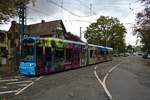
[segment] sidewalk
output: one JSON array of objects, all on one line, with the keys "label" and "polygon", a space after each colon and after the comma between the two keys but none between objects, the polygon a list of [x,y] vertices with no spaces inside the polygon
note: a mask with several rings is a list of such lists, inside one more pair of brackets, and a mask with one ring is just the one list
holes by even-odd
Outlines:
[{"label": "sidewalk", "polygon": [[11,67],[7,65],[3,65],[3,67],[1,64],[0,69],[0,78],[2,78],[10,76],[18,75],[18,71],[16,69],[16,71]]}]

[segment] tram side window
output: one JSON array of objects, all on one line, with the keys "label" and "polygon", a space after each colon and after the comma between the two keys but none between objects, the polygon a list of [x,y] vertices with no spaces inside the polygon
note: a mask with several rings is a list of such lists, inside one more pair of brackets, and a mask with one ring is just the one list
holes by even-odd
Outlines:
[{"label": "tram side window", "polygon": [[78,50],[74,50],[74,56],[80,56],[80,51]]},{"label": "tram side window", "polygon": [[58,48],[56,49],[55,50],[55,60],[63,60],[64,58],[64,49],[60,49]]},{"label": "tram side window", "polygon": [[66,49],[66,60],[71,60],[72,56],[72,49]]},{"label": "tram side window", "polygon": [[107,50],[106,51],[105,55],[108,55],[109,53]]},{"label": "tram side window", "polygon": [[37,47],[37,59],[43,61],[43,47]]},{"label": "tram side window", "polygon": [[46,60],[51,61],[51,48],[50,47],[46,47],[45,50],[46,56]]},{"label": "tram side window", "polygon": [[93,58],[93,50],[90,50],[90,58]]}]

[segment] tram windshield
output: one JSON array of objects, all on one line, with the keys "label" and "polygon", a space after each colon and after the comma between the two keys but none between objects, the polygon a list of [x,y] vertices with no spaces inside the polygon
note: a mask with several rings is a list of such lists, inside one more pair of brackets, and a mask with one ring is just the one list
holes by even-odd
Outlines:
[{"label": "tram windshield", "polygon": [[23,41],[22,45],[23,43],[22,48],[22,57],[23,61],[35,61],[35,56],[34,58],[35,53],[33,52],[35,52],[34,41],[33,39],[28,39],[30,40],[23,40]]}]

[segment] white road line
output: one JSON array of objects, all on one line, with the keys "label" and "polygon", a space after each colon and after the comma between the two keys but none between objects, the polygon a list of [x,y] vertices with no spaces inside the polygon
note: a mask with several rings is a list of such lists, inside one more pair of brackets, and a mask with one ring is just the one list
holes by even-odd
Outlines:
[{"label": "white road line", "polygon": [[17,95],[19,94],[29,87],[35,83],[33,82],[32,82],[25,87],[20,90],[16,93],[14,94]]},{"label": "white road line", "polygon": [[[25,87],[20,90],[16,93],[15,94],[15,95],[19,95],[21,93],[26,89],[35,83],[33,82],[32,82]],[[42,77],[43,79],[43,76],[40,76],[40,77],[35,80],[35,81],[39,81]]]},{"label": "white road line", "polygon": [[24,87],[28,85],[29,84],[19,84],[18,86]]},{"label": "white road line", "polygon": [[26,76],[24,76],[13,76],[16,78],[22,78]]},{"label": "white road line", "polygon": [[111,100],[112,100],[112,96],[109,91],[106,85],[106,80],[111,72],[121,64],[122,62],[119,63],[110,69],[106,74],[103,79],[102,81],[98,76],[96,71],[97,67],[98,66],[94,67],[94,74],[97,79],[102,86],[103,86],[104,90],[109,98]]},{"label": "white road line", "polygon": [[109,98],[112,100],[112,97],[106,86],[98,76],[96,71],[94,71],[94,74],[97,79],[102,86],[103,86],[104,90]]},{"label": "white road line", "polygon": [[0,80],[0,82],[5,82],[14,81],[18,81],[18,79],[9,79],[7,80]]},{"label": "white road line", "polygon": [[96,71],[94,71],[94,73],[99,82],[99,83],[103,84],[101,80],[98,76]]},{"label": "white road line", "polygon": [[35,81],[39,81],[42,77],[43,79],[43,76],[40,76],[40,77],[35,80]]},{"label": "white road line", "polygon": [[29,79],[33,80],[38,79],[35,77]]},{"label": "white road line", "polygon": [[8,91],[0,92],[0,95],[6,94],[13,93],[17,92],[19,90],[15,90],[11,91]]},{"label": "white road line", "polygon": [[7,87],[8,86],[4,86],[0,87],[2,89],[6,89]]},{"label": "white road line", "polygon": [[15,82],[5,83],[8,85],[15,84],[26,83],[33,82],[31,81],[18,81],[20,82]]}]

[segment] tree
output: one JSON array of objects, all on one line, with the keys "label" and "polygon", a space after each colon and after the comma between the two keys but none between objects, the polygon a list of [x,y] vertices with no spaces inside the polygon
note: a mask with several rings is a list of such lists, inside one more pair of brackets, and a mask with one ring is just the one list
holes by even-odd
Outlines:
[{"label": "tree", "polygon": [[30,0],[0,0],[0,22],[1,24],[9,21],[10,19],[11,18],[12,18],[17,15],[17,10],[16,9],[18,5],[22,3],[27,4],[28,4]]},{"label": "tree", "polygon": [[149,0],[140,0],[142,4],[143,3],[145,5],[145,9],[144,7],[143,11],[139,12],[136,17],[137,20],[136,25],[134,31],[137,36],[141,38],[141,42],[143,45],[143,50],[148,50],[149,49],[150,51],[150,4],[149,6],[150,2]]},{"label": "tree", "polygon": [[127,47],[127,51],[131,53],[133,52],[133,48],[132,45],[128,45]]},{"label": "tree", "polygon": [[125,45],[124,37],[125,37],[126,30],[124,26],[120,22],[117,18],[110,17],[106,16],[100,16],[100,18],[98,18],[96,22],[89,25],[89,26],[85,32],[85,38],[86,38],[88,43],[90,43],[100,45],[109,46],[114,48],[115,49],[122,51],[124,51]]}]

